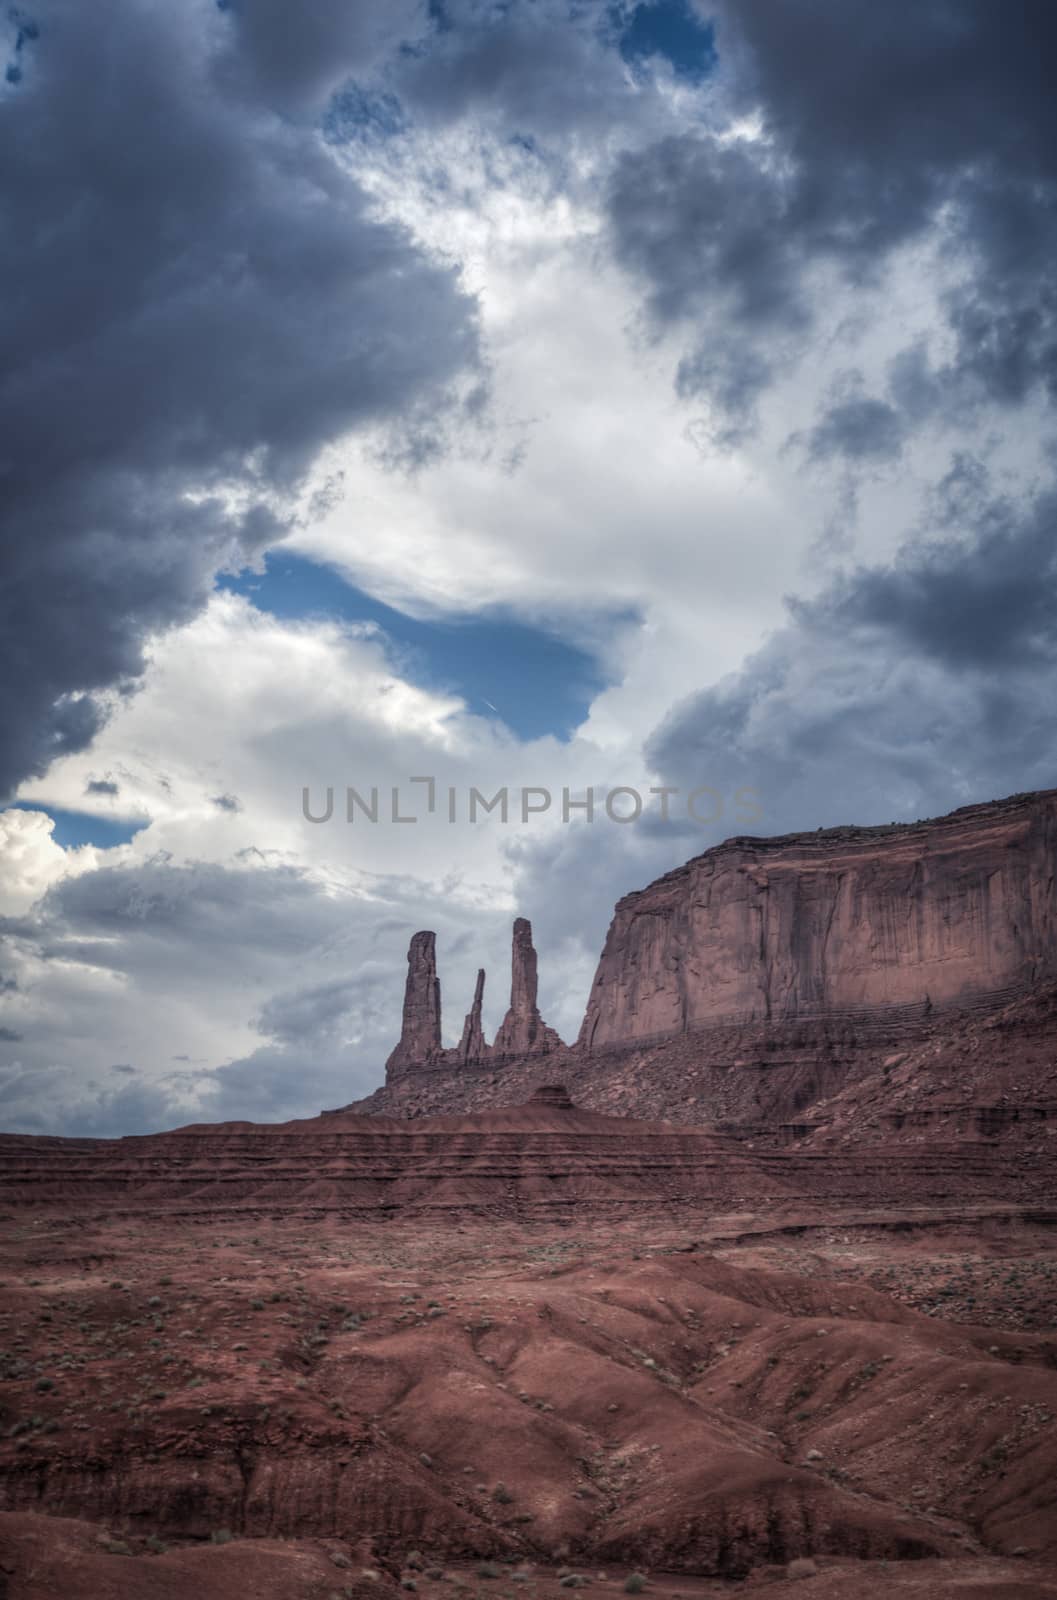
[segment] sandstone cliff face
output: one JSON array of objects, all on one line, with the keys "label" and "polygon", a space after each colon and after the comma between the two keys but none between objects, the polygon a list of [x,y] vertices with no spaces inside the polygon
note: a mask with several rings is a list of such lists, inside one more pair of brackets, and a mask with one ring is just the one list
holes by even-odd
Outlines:
[{"label": "sandstone cliff face", "polygon": [[1057,790],[967,808],[935,821],[881,828],[844,828],[768,839],[734,838],[617,903],[578,1040],[583,1053],[639,1046],[713,1025],[845,1020],[860,1025],[926,1017],[941,1009],[996,1003],[1057,970]]}]

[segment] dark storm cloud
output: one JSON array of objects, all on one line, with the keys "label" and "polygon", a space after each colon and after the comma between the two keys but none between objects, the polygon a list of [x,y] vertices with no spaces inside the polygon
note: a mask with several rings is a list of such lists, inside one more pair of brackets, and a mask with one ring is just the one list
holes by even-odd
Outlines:
[{"label": "dark storm cloud", "polygon": [[307,124],[279,115],[290,95],[302,103],[337,76],[370,60],[413,9],[330,5],[307,16],[253,0],[226,12],[203,0],[173,7],[154,0],[116,0],[102,11],[67,0],[45,0],[32,11],[38,34],[20,50],[18,80],[0,89],[1,403],[5,570],[0,620],[3,745],[0,792],[91,738],[101,717],[97,691],[128,686],[142,669],[144,636],[185,620],[202,604],[218,566],[244,560],[284,532],[287,500],[323,444],[354,426],[440,403],[453,375],[477,361],[474,313],[450,271],[426,262],[400,230],[369,218],[366,198]]},{"label": "dark storm cloud", "polygon": [[176,1110],[175,1086],[145,1083],[140,1077],[125,1081],[124,1086],[115,1090],[95,1079],[80,1085],[71,1096],[68,1071],[55,1065],[45,1065],[29,1071],[6,1069],[0,1064],[0,1122],[25,1133],[52,1133],[59,1129],[77,1137],[119,1137],[128,1133],[146,1133],[174,1127],[194,1119],[185,1111]]},{"label": "dark storm cloud", "polygon": [[398,96],[420,120],[445,125],[463,117],[498,120],[512,132],[533,136],[546,145],[579,131],[597,130],[622,112],[627,100],[626,74],[617,49],[618,31],[604,37],[605,8],[600,4],[570,5],[567,0],[541,0],[530,5],[506,0],[449,0],[434,9],[435,29],[423,42],[401,53],[392,66],[389,79]]},{"label": "dark storm cloud", "polygon": [[[993,507],[986,528],[974,538],[928,541],[910,550],[900,562],[887,567],[862,569],[824,602],[836,620],[851,627],[880,627],[912,650],[950,664],[994,668],[1035,661],[1052,664],[1057,657],[1057,495],[1052,492],[1039,499],[1020,521],[1002,504]],[[804,604],[796,609],[804,620],[810,620],[816,607]]]},{"label": "dark storm cloud", "polygon": [[229,12],[238,26],[241,49],[237,61],[238,70],[253,80],[266,99],[292,109],[317,109],[348,77],[371,71],[392,47],[414,40],[429,29],[427,0],[386,0],[386,4],[350,4],[348,0],[314,0],[293,10],[288,0],[223,0],[220,9]]},{"label": "dark storm cloud", "polygon": [[755,150],[743,144],[722,145],[695,132],[671,136],[641,150],[625,152],[616,165],[609,193],[609,214],[620,261],[641,274],[648,286],[650,309],[663,321],[693,313],[708,295],[723,294],[737,323],[779,329],[807,320],[807,309],[801,298],[799,246],[786,224],[787,190],[782,175],[768,170]]},{"label": "dark storm cloud", "polygon": [[[203,1109],[212,1120],[250,1117],[261,1120],[281,1120],[312,1114],[326,1106],[339,1106],[370,1091],[395,1040],[398,1024],[394,1009],[392,967],[369,959],[353,974],[275,994],[262,1009],[256,1025],[268,1041],[247,1056],[225,1064],[209,1079]],[[310,1073],[311,1095],[305,1096],[305,1072]]]},{"label": "dark storm cloud", "polygon": [[257,1024],[261,1032],[280,1043],[299,1043],[333,1033],[362,999],[362,985],[354,978],[342,978],[292,991],[285,991],[271,998],[262,1009]]},{"label": "dark storm cloud", "polygon": [[609,187],[608,212],[616,259],[647,285],[647,309],[659,324],[685,319],[699,324],[701,332],[678,368],[677,388],[684,397],[706,391],[729,419],[730,440],[752,421],[757,398],[769,383],[788,337],[807,327],[811,316],[802,285],[803,247],[788,219],[788,182],[746,145],[721,145],[694,130],[624,154],[617,161]]},{"label": "dark storm cloud", "polygon": [[810,460],[817,462],[838,458],[858,463],[893,461],[901,454],[904,436],[904,424],[897,409],[886,401],[861,392],[861,378],[852,374],[851,382],[841,386],[844,391],[832,397],[805,438],[794,436],[802,444]]},{"label": "dark storm cloud", "polygon": [[119,792],[119,785],[111,780],[105,780],[90,779],[85,786],[85,795],[116,796]]},{"label": "dark storm cloud", "polygon": [[979,467],[959,460],[933,498],[933,520],[947,527],[907,542],[892,564],[863,567],[835,581],[818,599],[790,602],[790,621],[740,671],[677,706],[649,743],[651,759],[669,782],[691,782],[702,770],[723,786],[751,785],[762,798],[765,833],[846,821],[876,822],[939,813],[963,802],[1057,783],[1057,721],[1053,713],[1053,686],[1057,672],[1057,493],[1051,491],[1018,508],[990,494]]},{"label": "dark storm cloud", "polygon": [[[452,953],[472,935],[474,968],[487,931],[509,949],[508,917],[440,899],[414,879],[374,876],[368,897],[319,880],[298,868],[262,863],[177,865],[161,854],[144,863],[102,868],[56,883],[26,916],[0,918],[5,963],[22,981],[9,980],[12,1026],[0,1034],[0,1129],[112,1135],[228,1117],[277,1118],[312,1115],[322,1106],[343,1104],[375,1087],[398,1034],[407,945],[422,920],[425,899],[450,979]],[[262,1041],[242,1056],[218,1061],[219,1046],[171,1053],[183,1016],[200,1021],[189,1037],[249,1026]],[[462,1022],[462,986],[451,980],[452,1012]],[[123,1082],[114,1061],[136,1062],[135,1082]],[[165,1055],[156,1055],[159,1017],[166,1018]]]},{"label": "dark storm cloud", "polygon": [[206,861],[177,866],[162,855],[135,866],[109,866],[56,882],[29,916],[8,923],[20,935],[35,936],[46,958],[67,955],[101,969],[164,972],[176,949],[182,950],[182,971],[216,979],[218,959],[226,947],[243,961],[280,962],[295,948],[309,949],[336,930],[335,917],[320,889],[305,872],[293,867],[231,868]]},{"label": "dark storm cloud", "polygon": [[[1036,384],[1057,387],[1057,119],[1053,118],[1050,63],[1057,40],[1057,12],[1048,0],[1029,0],[1008,9],[986,0],[925,0],[906,18],[868,0],[738,0],[718,7],[717,38],[723,87],[731,110],[761,115],[764,140],[723,146],[694,129],[624,155],[613,175],[608,204],[615,254],[645,285],[650,312],[661,323],[687,318],[698,324],[698,337],[680,371],[680,387],[704,389],[743,420],[785,353],[784,343],[814,326],[807,274],[812,265],[829,264],[855,286],[874,282],[889,253],[933,223],[947,231],[948,259],[964,268],[964,282],[950,293],[947,309],[959,377],[997,400],[1021,401]],[[730,381],[735,365],[724,352],[733,325],[751,371],[740,387]]]}]

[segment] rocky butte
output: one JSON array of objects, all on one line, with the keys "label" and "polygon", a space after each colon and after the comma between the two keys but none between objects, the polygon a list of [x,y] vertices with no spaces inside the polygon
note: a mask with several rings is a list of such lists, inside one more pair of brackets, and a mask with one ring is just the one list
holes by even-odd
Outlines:
[{"label": "rocky butte", "polygon": [[969,1038],[973,1028],[1057,981],[1057,791],[1049,790],[963,808],[939,819],[871,827],[842,827],[768,838],[734,837],[619,901],[605,941],[577,1041],[568,1049],[540,1019],[536,1003],[536,959],[527,922],[515,923],[511,1008],[490,1049],[480,1035],[479,990],[459,1048],[442,1051],[432,933],[419,933],[412,942],[402,1037],[387,1066],[387,1083],[360,1108],[407,1116],[522,1100],[559,1065],[580,1103],[602,1110],[724,1124],[785,1137],[810,1111],[913,1048]]}]

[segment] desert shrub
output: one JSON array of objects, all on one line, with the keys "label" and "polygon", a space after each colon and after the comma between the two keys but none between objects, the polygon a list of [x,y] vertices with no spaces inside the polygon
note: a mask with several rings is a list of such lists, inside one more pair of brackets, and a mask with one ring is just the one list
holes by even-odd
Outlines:
[{"label": "desert shrub", "polygon": [[810,1558],[796,1558],[786,1566],[786,1576],[791,1579],[801,1579],[815,1575],[818,1570],[816,1563]]},{"label": "desert shrub", "polygon": [[624,1585],[624,1592],[630,1594],[638,1594],[642,1593],[646,1586],[646,1579],[644,1575],[638,1572],[633,1572],[626,1579]]},{"label": "desert shrub", "polygon": [[498,1482],[492,1492],[492,1497],[495,1502],[505,1505],[513,1503],[514,1497],[505,1484],[501,1482]]},{"label": "desert shrub", "polygon": [[501,1575],[500,1568],[493,1563],[489,1562],[482,1562],[475,1568],[477,1577],[484,1579],[498,1579]]}]

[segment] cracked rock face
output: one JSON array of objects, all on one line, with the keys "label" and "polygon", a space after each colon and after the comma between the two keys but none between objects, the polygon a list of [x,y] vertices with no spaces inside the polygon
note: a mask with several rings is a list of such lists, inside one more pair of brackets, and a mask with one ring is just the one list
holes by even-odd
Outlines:
[{"label": "cracked rock face", "polygon": [[537,1006],[537,957],[532,940],[531,924],[526,918],[517,918],[513,926],[511,994],[510,1006],[493,1042],[492,1051],[495,1056],[517,1056],[551,1050],[562,1045],[558,1035],[543,1022]]},{"label": "cracked rock face", "polygon": [[1057,850],[1057,790],[971,807],[931,821],[876,828],[839,828],[769,839],[735,838],[618,902],[596,975],[578,1045],[586,1052],[652,1042],[714,1024],[747,1024],[843,1018],[856,1027],[918,1021],[949,1009],[998,1004],[1057,969],[1057,898],[1053,875]]},{"label": "cracked rock face", "polygon": [[470,1012],[466,1015],[462,1036],[458,1050],[460,1061],[464,1063],[482,1059],[486,1052],[481,1019],[485,978],[485,969],[479,969],[477,975],[474,996]]},{"label": "cracked rock face", "polygon": [[387,1072],[401,1069],[413,1063],[428,1063],[442,1056],[440,986],[436,968],[435,933],[431,931],[419,931],[412,937],[408,953],[408,965],[400,1040],[388,1059]]},{"label": "cracked rock face", "polygon": [[452,1049],[443,1048],[441,1040],[441,990],[436,968],[435,934],[427,930],[415,934],[410,944],[401,1036],[386,1065],[387,1081],[419,1068],[452,1068],[483,1066],[490,1062],[566,1049],[561,1039],[541,1018],[537,1002],[537,960],[528,919],[518,918],[513,925],[511,1003],[492,1046],[483,1037],[482,1016],[485,970],[478,971],[473,1002],[465,1018],[460,1044]]}]

